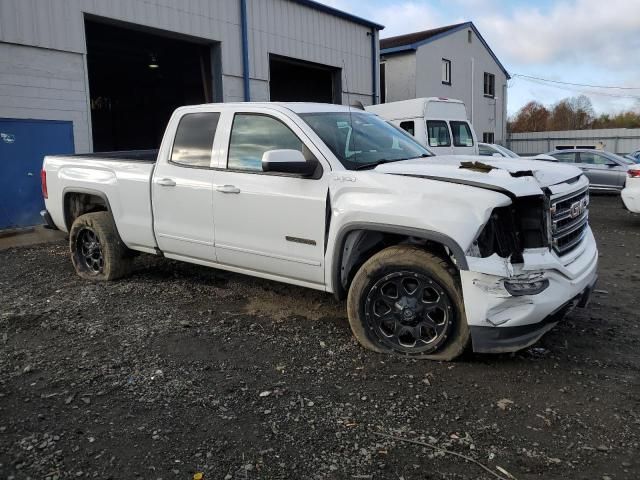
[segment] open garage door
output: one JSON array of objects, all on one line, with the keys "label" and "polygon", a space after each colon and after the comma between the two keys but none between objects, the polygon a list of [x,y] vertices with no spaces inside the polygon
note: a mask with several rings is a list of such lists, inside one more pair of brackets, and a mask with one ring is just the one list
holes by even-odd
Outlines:
[{"label": "open garage door", "polygon": [[297,101],[331,103],[342,104],[341,80],[340,69],[320,64],[302,61],[275,55],[270,55],[270,101]]},{"label": "open garage door", "polygon": [[156,32],[144,31],[96,21],[92,17],[85,21],[88,71],[91,105],[92,134],[94,151],[101,151],[158,148],[167,122],[173,110],[182,105],[203,103],[212,101],[213,72],[211,61],[214,46],[156,34]]}]

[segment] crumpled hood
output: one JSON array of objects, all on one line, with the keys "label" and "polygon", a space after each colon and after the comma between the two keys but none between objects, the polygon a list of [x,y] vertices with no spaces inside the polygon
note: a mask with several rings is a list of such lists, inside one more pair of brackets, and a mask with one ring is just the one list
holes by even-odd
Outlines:
[{"label": "crumpled hood", "polygon": [[[517,196],[539,195],[542,187],[558,184],[580,176],[582,172],[576,167],[543,161],[520,159],[465,155],[452,155],[421,158],[401,161],[379,165],[374,171],[388,174],[413,176],[455,183],[466,184],[499,191],[505,191]],[[467,168],[462,165],[468,163],[473,163],[477,162],[490,168],[480,170],[475,168]]]}]

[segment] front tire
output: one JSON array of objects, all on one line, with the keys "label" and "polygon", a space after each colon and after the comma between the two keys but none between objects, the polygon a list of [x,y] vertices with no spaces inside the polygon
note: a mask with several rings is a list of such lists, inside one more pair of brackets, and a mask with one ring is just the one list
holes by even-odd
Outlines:
[{"label": "front tire", "polygon": [[347,304],[350,326],[355,337],[364,347],[377,352],[392,353],[419,358],[450,361],[462,354],[469,344],[470,338],[457,271],[444,260],[416,246],[400,245],[387,248],[370,258],[356,274],[349,290]]},{"label": "front tire", "polygon": [[113,218],[109,212],[94,212],[82,215],[75,219],[70,231],[69,238],[70,251],[73,265],[78,275],[85,279],[95,281],[109,281],[123,277],[130,273],[132,265],[132,257],[131,252],[122,241],[119,236]]}]

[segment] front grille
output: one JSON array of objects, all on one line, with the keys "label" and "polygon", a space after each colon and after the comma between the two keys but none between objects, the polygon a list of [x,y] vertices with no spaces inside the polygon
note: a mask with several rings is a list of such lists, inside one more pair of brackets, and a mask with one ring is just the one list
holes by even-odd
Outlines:
[{"label": "front grille", "polygon": [[550,198],[550,223],[551,241],[553,249],[560,255],[566,254],[578,246],[586,234],[588,226],[588,215],[589,195],[588,186],[570,194]]}]

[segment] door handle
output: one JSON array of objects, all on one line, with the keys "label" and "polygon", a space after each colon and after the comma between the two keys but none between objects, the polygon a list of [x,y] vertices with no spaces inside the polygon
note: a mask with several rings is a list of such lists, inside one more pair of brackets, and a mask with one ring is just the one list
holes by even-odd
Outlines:
[{"label": "door handle", "polygon": [[233,185],[222,185],[216,187],[216,190],[222,193],[227,193],[236,194],[240,193],[240,189]]},{"label": "door handle", "polygon": [[176,182],[172,179],[168,178],[165,178],[158,180],[156,183],[161,186],[176,186]]}]

